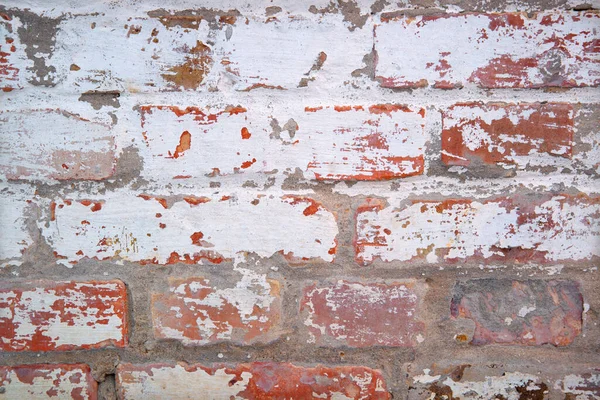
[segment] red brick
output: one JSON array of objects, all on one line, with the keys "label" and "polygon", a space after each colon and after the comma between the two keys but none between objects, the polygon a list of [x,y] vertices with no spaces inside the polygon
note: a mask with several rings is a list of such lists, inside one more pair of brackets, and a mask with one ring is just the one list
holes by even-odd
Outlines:
[{"label": "red brick", "polygon": [[120,364],[117,370],[117,388],[120,398],[132,399],[143,398],[149,400],[157,400],[165,398],[195,398],[201,393],[204,398],[217,399],[237,398],[242,399],[290,399],[327,398],[370,399],[391,399],[380,371],[361,366],[342,366],[336,367],[318,366],[313,368],[266,362],[263,363],[240,364],[236,366],[221,366],[207,367],[199,365],[172,364],[160,364],[142,365]]},{"label": "red brick", "polygon": [[454,263],[463,260],[483,260],[527,262],[532,261],[546,262],[562,260],[593,260],[600,257],[600,197],[595,196],[562,194],[554,196],[547,195],[527,196],[518,195],[479,201],[471,199],[421,200],[415,199],[396,207],[398,200],[390,199],[387,207],[381,200],[371,199],[358,208],[356,216],[356,232],[355,245],[357,261],[364,264],[379,258],[385,261],[425,260],[431,263],[445,261]]},{"label": "red brick", "polygon": [[324,286],[312,286],[305,288],[300,310],[305,313],[304,325],[308,328],[308,342],[326,346],[343,346],[358,347],[379,346],[410,347],[423,340],[424,323],[419,319],[420,305],[423,289],[422,285],[414,282],[387,284],[368,283],[368,284],[341,281],[334,285]]},{"label": "red brick", "polygon": [[464,103],[453,106],[443,111],[442,136],[442,161],[447,165],[469,166],[473,163],[494,164],[514,164],[524,167],[532,164],[547,165],[548,156],[570,158],[572,154],[574,122],[574,114],[572,105],[563,103],[499,104]]},{"label": "red brick", "polygon": [[218,285],[205,278],[170,279],[170,288],[169,293],[154,294],[152,300],[152,311],[155,337],[180,340],[187,345],[199,345],[227,341],[248,345],[257,342],[266,342],[277,338],[276,328],[280,318],[281,307],[280,286],[278,281],[267,279],[262,275],[251,274],[230,285]]},{"label": "red brick", "polygon": [[68,180],[72,179],[83,180],[100,180],[110,177],[113,173],[116,162],[115,149],[115,142],[109,126],[91,121],[78,115],[57,109],[47,110],[0,111],[0,119],[4,131],[11,134],[0,136],[0,144],[3,148],[3,156],[0,162],[0,173],[11,179],[40,180]]},{"label": "red brick", "polygon": [[451,317],[471,319],[475,324],[475,331],[470,342],[474,345],[497,344],[510,345],[514,344],[525,345],[535,345],[552,344],[556,346],[566,346],[572,343],[575,338],[581,334],[582,327],[583,299],[578,282],[553,280],[529,280],[519,281],[492,278],[460,282],[455,285],[451,305]]},{"label": "red brick", "polygon": [[99,348],[111,346],[124,347],[127,342],[127,324],[126,320],[127,296],[125,285],[120,281],[60,282],[32,281],[16,285],[5,282],[0,291],[0,349],[4,351],[52,351]]},{"label": "red brick", "polygon": [[[473,13],[430,15],[385,20],[375,28],[375,47],[378,57],[376,75],[384,87],[397,88],[412,88],[430,86],[445,89],[463,86],[472,83],[485,88],[517,88],[598,86],[600,82],[597,27],[600,20],[600,14],[596,12],[549,11],[539,13],[531,18],[522,13],[480,14]],[[453,32],[447,35],[440,35],[440,32]]]},{"label": "red brick", "polygon": [[57,398],[61,399],[92,400],[97,399],[97,384],[91,374],[89,366],[84,364],[37,364],[33,365],[7,366],[0,366],[0,385],[4,390],[0,396],[7,399],[46,399]]}]

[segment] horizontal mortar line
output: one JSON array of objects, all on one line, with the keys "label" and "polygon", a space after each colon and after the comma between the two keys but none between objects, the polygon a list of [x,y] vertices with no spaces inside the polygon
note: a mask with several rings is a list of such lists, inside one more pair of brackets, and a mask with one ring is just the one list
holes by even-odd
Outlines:
[{"label": "horizontal mortar line", "polygon": [[[491,91],[467,90],[441,90],[435,89],[423,91],[419,90],[412,93],[402,92],[395,93],[376,88],[372,90],[350,90],[341,95],[328,95],[323,97],[322,89],[334,90],[343,88],[316,88],[310,91],[294,90],[281,91],[231,92],[163,92],[159,93],[143,92],[134,93],[123,91],[118,99],[121,107],[112,110],[123,109],[125,104],[132,106],[149,103],[183,105],[200,105],[216,103],[242,103],[253,104],[274,103],[279,108],[295,105],[336,105],[390,102],[407,103],[429,107],[452,105],[457,102],[539,102],[600,103],[600,88],[578,88],[559,93],[550,93],[535,89],[495,89]],[[48,105],[48,101],[56,100],[59,104],[64,105],[64,99],[75,98],[74,104],[84,103],[77,99],[84,93],[48,89],[26,88],[1,95],[5,99],[2,109],[22,107],[23,101]],[[101,110],[110,110],[112,107],[105,107]],[[284,106],[280,105],[282,100],[286,102]],[[199,95],[204,97],[199,101]]]}]

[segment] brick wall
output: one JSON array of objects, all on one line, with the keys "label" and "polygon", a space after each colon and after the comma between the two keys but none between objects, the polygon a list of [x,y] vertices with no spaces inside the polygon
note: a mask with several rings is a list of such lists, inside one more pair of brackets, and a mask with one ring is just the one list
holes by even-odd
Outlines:
[{"label": "brick wall", "polygon": [[506,0],[314,1],[120,1],[56,2],[8,0],[0,6],[0,399],[58,398],[117,399],[600,399],[600,6],[597,1],[555,0],[516,2]]}]

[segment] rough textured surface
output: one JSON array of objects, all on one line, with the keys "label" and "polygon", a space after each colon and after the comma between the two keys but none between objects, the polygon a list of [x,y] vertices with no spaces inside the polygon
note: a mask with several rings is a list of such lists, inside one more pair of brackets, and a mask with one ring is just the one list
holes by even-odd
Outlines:
[{"label": "rough textured surface", "polygon": [[533,345],[552,344],[556,346],[567,346],[581,333],[582,328],[583,300],[578,283],[566,281],[519,281],[483,279],[458,283],[454,288],[451,306],[451,315],[456,318],[467,318],[474,321],[476,328],[470,344],[481,345],[493,343],[500,344],[518,344]]},{"label": "rough textured surface", "polygon": [[280,171],[300,169],[318,180],[377,180],[423,174],[425,137],[424,130],[425,109],[412,110],[405,106],[393,104],[376,104],[368,106],[324,106],[298,108],[282,129],[277,122],[258,109],[230,105],[221,111],[193,107],[161,106],[142,106],[140,110],[142,134],[145,145],[140,147],[146,164],[144,173],[150,179],[188,179],[209,174],[219,176],[238,174],[252,175],[256,173],[274,175]]},{"label": "rough textured surface", "polygon": [[570,104],[551,103],[547,104],[488,105],[472,104],[464,104],[456,105],[443,112],[442,147],[442,161],[447,165],[469,166],[473,164],[515,164],[521,168],[537,166],[550,166],[557,157],[571,159],[573,151],[573,108]]},{"label": "rough textured surface", "polygon": [[[334,216],[318,202],[310,198],[290,195],[278,197],[262,195],[254,196],[245,193],[217,196],[183,196],[171,202],[167,198],[145,194],[122,193],[94,200],[58,200],[50,205],[50,225],[43,229],[43,234],[53,248],[57,257],[72,264],[85,257],[102,260],[116,257],[145,264],[201,263],[205,261],[220,263],[227,259],[234,259],[239,252],[254,252],[266,258],[279,252],[295,262],[305,262],[315,259],[333,261],[335,253],[337,229]],[[294,228],[294,241],[288,240],[287,231]]]},{"label": "rough textured surface", "polygon": [[5,282],[0,292],[0,348],[4,351],[37,351],[68,350],[80,348],[96,348],[108,346],[124,347],[127,342],[126,291],[122,282],[117,281],[69,282],[63,283],[31,282],[16,286],[8,286]]},{"label": "rough textured surface", "polygon": [[268,280],[263,276],[247,273],[231,288],[218,288],[211,286],[210,280],[201,278],[171,279],[169,294],[154,294],[152,302],[153,320],[156,338],[178,339],[187,345],[200,345],[222,341],[231,341],[243,344],[249,344],[271,340],[277,337],[272,331],[276,328],[281,313],[280,282],[273,280]]},{"label": "rough textured surface", "polygon": [[479,202],[466,199],[450,199],[442,201],[414,201],[402,208],[385,207],[375,199],[360,207],[357,214],[357,237],[356,242],[357,260],[366,263],[378,257],[386,261],[397,260],[408,261],[418,258],[424,258],[432,264],[441,260],[453,261],[470,258],[525,261],[548,261],[594,259],[600,256],[600,250],[596,246],[600,236],[600,227],[598,219],[600,211],[600,200],[594,197],[565,195],[537,200],[519,196]]},{"label": "rough textured surface", "polygon": [[65,180],[76,179],[102,179],[112,176],[115,160],[115,143],[108,126],[91,122],[76,115],[58,109],[56,110],[40,110],[13,112],[0,112],[0,120],[3,126],[3,134],[0,140],[0,153],[1,157],[0,173],[8,179],[26,179],[30,180],[43,179]]},{"label": "rough textured surface", "polygon": [[308,343],[315,343],[319,345],[345,345],[353,347],[386,346],[413,346],[423,341],[424,324],[419,320],[419,290],[417,283],[411,282],[404,284],[365,284],[340,281],[335,285],[323,287],[312,286],[305,289],[305,293],[301,306],[308,314],[304,322],[308,329]]},{"label": "rough textured surface", "polygon": [[0,386],[2,390],[1,397],[8,399],[44,399],[48,398],[71,399],[85,399],[96,400],[97,383],[91,375],[89,366],[81,364],[40,365],[26,365],[10,367],[0,367]]},{"label": "rough textured surface", "polygon": [[[563,87],[596,86],[600,83],[598,59],[595,55],[598,51],[596,27],[600,18],[597,12],[551,13],[538,13],[532,19],[522,14],[475,14],[424,16],[386,20],[376,28],[375,48],[379,55],[376,73],[383,86],[392,88],[432,86],[445,89],[475,84],[485,88],[529,88],[553,86]],[[453,35],[439,36],[440,31],[453,32]],[[398,57],[407,58],[411,63],[402,63]],[[399,34],[405,40],[396,40]],[[463,45],[456,49],[456,43]]]},{"label": "rough textured surface", "polygon": [[0,369],[26,371],[18,378],[0,382],[0,399],[52,398],[145,399],[233,398],[260,399],[507,399],[581,400],[600,399],[600,122],[600,0],[202,0],[52,0],[2,0],[0,6],[0,283]]},{"label": "rough textured surface", "polygon": [[[347,366],[330,368],[321,366],[312,368],[300,367],[289,364],[262,363],[242,364],[233,367],[205,367],[198,365],[154,365],[138,366],[125,364],[118,368],[118,390],[122,398],[137,398],[160,399],[176,390],[177,398],[189,398],[201,393],[210,398],[218,399],[307,398],[388,399],[389,395],[379,372],[368,368]],[[194,382],[192,386],[187,383]]]}]

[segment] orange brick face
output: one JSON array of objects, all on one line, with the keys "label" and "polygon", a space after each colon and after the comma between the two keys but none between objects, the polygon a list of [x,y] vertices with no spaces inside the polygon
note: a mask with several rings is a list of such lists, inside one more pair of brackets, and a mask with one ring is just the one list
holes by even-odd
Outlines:
[{"label": "orange brick face", "polygon": [[43,282],[34,282],[24,285],[3,288],[0,292],[0,307],[5,311],[0,319],[0,346],[5,352],[24,351],[46,351],[99,348],[108,346],[123,347],[127,344],[127,296],[124,284],[119,281],[67,282],[63,283]]},{"label": "orange brick face", "polygon": [[443,112],[442,145],[442,160],[446,165],[469,166],[473,164],[516,164],[523,167],[533,164],[542,166],[552,164],[547,159],[554,157],[571,158],[573,143],[573,107],[569,104],[552,103],[544,104],[517,104],[509,105],[472,103],[455,105]]}]

